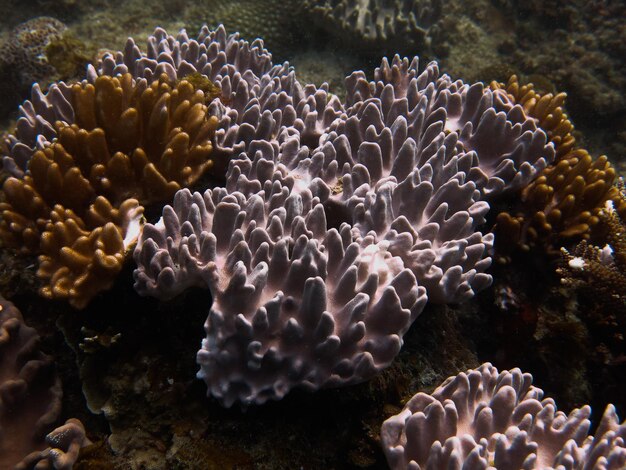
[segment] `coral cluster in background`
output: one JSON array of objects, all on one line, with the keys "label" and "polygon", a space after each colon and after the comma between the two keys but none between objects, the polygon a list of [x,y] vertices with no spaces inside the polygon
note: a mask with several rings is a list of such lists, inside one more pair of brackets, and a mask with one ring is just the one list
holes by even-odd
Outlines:
[{"label": "coral cluster in background", "polygon": [[480,367],[447,379],[431,394],[419,393],[410,399],[401,413],[388,419],[382,426],[382,442],[390,467],[394,469],[445,468],[497,469],[598,468],[609,470],[623,469],[626,464],[626,421],[620,425],[614,406],[608,405],[594,436],[589,435],[591,408],[586,406],[566,414],[557,410],[555,402],[549,398],[543,399],[543,390],[532,386],[532,376],[517,369],[500,372],[487,362]]},{"label": "coral cluster in background", "polygon": [[68,299],[72,305],[81,308],[97,293],[109,288],[123,264],[126,251],[138,237],[144,204],[169,200],[180,187],[192,184],[211,167],[212,138],[217,122],[207,111],[207,102],[216,99],[213,91],[204,92],[185,80],[175,81],[163,76],[148,84],[147,80],[136,80],[127,74],[116,78],[90,76],[90,80],[71,85],[60,82],[44,94],[35,85],[31,101],[25,103],[14,134],[7,138],[8,154],[3,160],[5,171],[12,175],[3,183],[4,200],[1,204],[0,236],[5,244],[40,256],[38,276],[46,282],[40,293],[49,298]]},{"label": "coral cluster in background", "polygon": [[244,38],[259,38],[263,40],[265,45],[272,53],[277,62],[292,55],[294,48],[303,47],[311,38],[302,32],[307,30],[306,23],[306,14],[303,4],[297,0],[236,0],[225,2],[221,0],[201,0],[192,2],[186,5],[185,15],[191,19],[185,25],[188,30],[197,31],[205,24],[212,28],[217,28],[221,23],[229,31],[236,31]]},{"label": "coral cluster in background", "polygon": [[16,78],[27,86],[40,80],[52,78],[56,71],[54,67],[50,64],[46,55],[47,46],[62,39],[64,33],[68,28],[63,22],[51,17],[38,17],[18,25],[12,32],[0,51],[0,66],[17,74]]},{"label": "coral cluster in background", "polygon": [[[447,1],[443,7],[442,2],[422,1],[323,0],[306,2],[310,8],[301,8],[301,2],[268,0],[239,0],[235,2],[173,0],[169,2],[150,0],[133,0],[113,3],[101,0],[87,3],[68,0],[56,2],[45,0],[6,0],[5,21],[11,27],[32,16],[44,14],[63,18],[75,35],[96,48],[119,49],[126,37],[145,38],[156,24],[171,28],[187,27],[194,31],[203,23],[215,26],[223,21],[229,30],[243,32],[247,38],[263,37],[272,51],[298,65],[298,55],[307,49],[325,50],[327,44],[355,57],[363,54],[376,63],[384,55],[401,51],[407,55],[426,54],[424,38],[432,40],[432,51],[448,73],[468,81],[505,79],[513,73],[524,74],[524,78],[544,84],[542,91],[563,90],[577,98],[568,104],[579,127],[593,145],[586,144],[593,152],[606,153],[613,159],[624,149],[623,117],[625,81],[621,19],[625,13],[624,6],[619,2],[569,0],[561,4],[504,0]],[[367,41],[353,27],[364,26],[377,40]],[[388,40],[392,40],[394,49],[389,47]]]},{"label": "coral cluster in background", "polygon": [[[590,114],[587,119],[603,116],[613,116],[624,110],[626,103],[618,90],[624,87],[624,46],[620,21],[626,12],[624,5],[618,2],[593,1],[589,2],[573,1],[563,5],[552,2],[521,2],[516,0],[500,1],[505,7],[519,14],[517,24],[520,50],[513,53],[511,60],[519,64],[522,70],[532,66],[535,73],[546,74],[549,69],[554,82],[571,95],[577,95],[577,111],[584,109]],[[527,34],[532,29],[538,34]],[[525,55],[532,50],[533,57]]]},{"label": "coral cluster in background", "polygon": [[408,1],[398,0],[306,0],[303,5],[317,26],[328,33],[333,38],[349,45],[353,50],[370,51],[373,47],[383,54],[390,52],[401,53],[423,53],[429,49],[431,39],[428,31],[440,18],[443,9],[441,0],[412,0]]},{"label": "coral cluster in background", "polygon": [[5,40],[0,42],[0,92],[3,97],[0,106],[0,117],[16,107],[18,103],[22,101],[22,95],[27,93],[33,83],[39,83],[44,87],[54,80],[69,78],[81,75],[92,54],[87,51],[83,43],[70,34],[66,25],[57,19],[52,17],[41,16],[26,21],[15,27]]}]

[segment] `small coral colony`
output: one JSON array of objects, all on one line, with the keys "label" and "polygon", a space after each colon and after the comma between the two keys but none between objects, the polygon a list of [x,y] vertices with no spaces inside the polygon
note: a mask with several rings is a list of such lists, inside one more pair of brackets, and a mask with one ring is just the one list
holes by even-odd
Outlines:
[{"label": "small coral colony", "polygon": [[[490,287],[492,260],[514,267],[518,253],[540,253],[560,259],[559,270],[566,286],[601,290],[603,295],[623,304],[626,281],[626,244],[623,233],[626,201],[607,158],[594,158],[577,144],[563,107],[565,94],[540,94],[514,77],[507,83],[467,84],[440,73],[437,63],[397,56],[383,60],[370,80],[361,70],[347,76],[343,101],[326,88],[300,82],[289,64],[275,64],[261,41],[248,42],[222,28],[204,28],[196,39],[157,29],[143,47],[129,39],[124,51],[108,53],[77,83],[55,82],[45,93],[36,84],[4,146],[0,234],[3,245],[38,257],[39,294],[81,309],[112,287],[125,262],[134,262],[134,289],[141,295],[168,300],[195,286],[210,291],[212,301],[206,307],[205,337],[197,353],[198,377],[206,383],[208,395],[226,407],[258,405],[283,398],[290,390],[345,386],[366,381],[393,362],[410,327],[428,303],[457,304]],[[399,413],[382,423],[381,443],[391,468],[583,468],[616,469],[626,467],[626,429],[610,404],[592,436],[589,405],[565,414],[521,370],[499,371],[489,363],[450,378],[430,394],[417,393]],[[2,300],[0,314],[0,428],[12,436],[0,435],[0,467],[71,469],[89,440],[81,422],[72,418],[58,428],[63,390],[51,357],[37,349],[37,333],[10,302]],[[614,319],[618,329],[626,325],[622,317]]]}]

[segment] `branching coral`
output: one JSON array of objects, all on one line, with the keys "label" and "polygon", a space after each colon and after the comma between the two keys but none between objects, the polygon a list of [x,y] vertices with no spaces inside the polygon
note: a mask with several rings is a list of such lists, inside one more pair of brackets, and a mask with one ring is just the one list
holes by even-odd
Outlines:
[{"label": "branching coral", "polygon": [[543,391],[533,386],[531,374],[524,374],[518,369],[500,372],[487,362],[477,369],[448,378],[431,394],[419,393],[409,400],[402,412],[384,422],[381,433],[383,446],[391,469],[449,468],[500,469],[594,468],[618,470],[626,465],[626,423],[620,424],[613,405],[607,407],[594,437],[589,435],[591,407],[587,406],[572,411],[569,415],[557,410],[554,401],[548,398],[542,400]]},{"label": "branching coral", "polygon": [[[3,187],[5,202],[1,203],[0,234],[5,243],[33,253],[42,253],[38,274],[48,283],[42,289],[42,295],[52,298],[66,298],[80,309],[97,293],[110,287],[125,258],[125,252],[137,237],[143,204],[170,199],[177,190],[193,183],[213,165],[211,144],[218,118],[208,114],[207,102],[215,99],[213,90],[207,95],[184,79],[171,84],[165,75],[149,84],[143,79],[135,80],[129,73],[118,77],[101,76],[72,86],[60,85],[49,92],[50,101],[41,99],[38,89],[33,91],[34,104],[24,106],[24,115],[18,124],[18,137],[9,138],[9,143],[22,157],[18,163],[10,156],[5,158],[6,168],[15,175],[6,180]],[[53,141],[35,143],[40,149],[27,156],[34,139],[29,139],[41,122],[34,110],[58,106],[63,110],[49,115],[66,119],[42,124],[50,130],[45,138]],[[20,136],[26,136],[27,144],[17,141]]]},{"label": "branching coral", "polygon": [[[562,278],[562,282],[566,285],[592,292],[597,301],[615,306],[615,313],[619,316],[621,311],[626,307],[626,227],[622,219],[613,207],[612,201],[608,201],[606,208],[598,215],[608,228],[606,239],[607,243],[602,248],[589,244],[585,239],[570,252],[562,247],[562,263],[558,271]],[[622,322],[626,323],[626,318],[621,318]]]},{"label": "branching coral", "polygon": [[595,246],[583,239],[571,252],[562,247],[562,262],[557,271],[561,278],[563,285],[582,294],[579,302],[590,303],[584,310],[584,315],[591,327],[598,332],[595,336],[614,357],[620,357],[626,354],[626,279],[626,227],[610,201],[599,216],[607,227],[606,243],[602,246]]}]

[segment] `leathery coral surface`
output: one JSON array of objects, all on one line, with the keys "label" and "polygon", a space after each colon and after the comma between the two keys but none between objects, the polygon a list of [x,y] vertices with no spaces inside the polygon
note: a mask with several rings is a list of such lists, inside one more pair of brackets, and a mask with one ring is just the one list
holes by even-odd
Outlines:
[{"label": "leathery coral surface", "polygon": [[45,435],[52,430],[61,412],[61,400],[62,394],[61,383],[55,372],[53,358],[44,354],[39,348],[39,336],[35,330],[25,324],[19,311],[9,302],[0,297],[0,468],[13,468],[23,457],[32,452],[45,448]]},{"label": "leathery coral surface", "polygon": [[554,147],[520,107],[481,84],[467,85],[440,74],[435,62],[420,70],[417,59],[385,59],[370,83],[360,71],[346,78],[347,100],[342,104],[323,87],[301,86],[288,65],[274,66],[259,44],[247,45],[218,29],[215,33],[203,30],[197,42],[183,33],[175,38],[158,29],[145,54],[130,40],[124,53],[104,60],[102,70],[128,72],[148,78],[158,72],[178,77],[183,71],[201,71],[222,87],[223,99],[215,104],[220,121],[216,134],[216,149],[231,158],[224,186],[199,193],[180,190],[157,224],[147,224],[135,250],[137,292],[167,300],[191,286],[209,287],[214,299],[205,326],[207,335],[198,354],[199,376],[207,382],[209,393],[228,406],[237,401],[247,404],[282,398],[292,387],[318,388],[360,382],[389,364],[402,345],[402,336],[421,311],[427,299],[440,303],[463,302],[491,283],[487,270],[493,237],[478,230],[492,200],[527,183],[554,158]]},{"label": "leathery coral surface", "polygon": [[587,406],[572,411],[569,415],[557,410],[555,402],[549,398],[543,398],[543,390],[532,386],[532,376],[517,369],[500,372],[488,362],[478,368],[449,378],[431,394],[419,393],[410,399],[400,414],[393,416],[384,422],[381,433],[383,445],[391,469],[457,468],[513,470],[518,469],[578,468],[619,469],[626,465],[626,421],[620,425],[614,407],[610,404],[606,409],[594,436],[589,435],[591,407]]}]

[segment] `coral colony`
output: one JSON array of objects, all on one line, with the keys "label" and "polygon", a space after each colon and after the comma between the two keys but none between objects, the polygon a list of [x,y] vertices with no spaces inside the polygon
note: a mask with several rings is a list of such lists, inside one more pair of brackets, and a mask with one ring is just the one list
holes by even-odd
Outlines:
[{"label": "coral colony", "polygon": [[382,442],[391,469],[447,468],[496,469],[503,470],[547,468],[572,469],[618,469],[626,466],[626,424],[620,425],[613,406],[608,404],[594,436],[589,435],[591,407],[587,406],[574,410],[568,415],[556,409],[556,405],[551,398],[542,399],[544,391],[533,386],[531,374],[524,374],[518,369],[500,372],[487,362],[478,368],[449,378],[431,394],[419,393],[410,399],[401,413],[388,419],[382,426]]},{"label": "coral colony", "polygon": [[214,299],[205,326],[207,337],[198,355],[201,377],[208,383],[210,393],[228,406],[237,401],[253,404],[280,398],[298,384],[309,389],[360,382],[388,365],[399,351],[403,336],[427,301],[458,303],[491,283],[486,271],[493,236],[476,231],[489,208],[487,201],[510,189],[525,185],[554,158],[554,151],[543,132],[521,110],[480,84],[469,86],[440,75],[434,62],[419,73],[417,60],[385,60],[370,83],[360,71],[347,78],[346,105],[310,85],[302,88],[287,65],[272,66],[267,51],[218,32],[203,32],[198,43],[182,36],[175,40],[159,30],[146,59],[139,59],[137,47],[132,42],[114,64],[105,60],[102,69],[112,73],[128,71],[145,79],[165,72],[174,79],[200,70],[221,88],[226,99],[215,101],[209,112],[219,117],[215,146],[221,158],[231,157],[224,186],[197,193],[179,191],[157,225],[146,224],[135,251],[135,286],[139,293],[169,299],[193,284],[209,288]]},{"label": "coral colony", "polygon": [[[204,27],[195,41],[182,30],[176,38],[157,28],[144,51],[130,38],[123,52],[110,53],[77,84],[56,83],[45,94],[35,85],[31,99],[22,105],[15,133],[9,137],[3,169],[12,176],[5,181],[0,233],[5,243],[39,255],[38,276],[45,282],[41,292],[47,298],[65,299],[81,309],[98,293],[109,288],[131,251],[136,262],[135,289],[142,295],[170,299],[194,285],[210,290],[212,299],[197,360],[209,393],[225,406],[258,404],[280,399],[296,386],[310,390],[362,382],[389,365],[402,347],[402,338],[427,303],[460,303],[488,286],[494,234],[480,232],[491,204],[503,195],[536,185],[554,160],[569,131],[561,113],[553,123],[516,86],[467,84],[440,74],[435,61],[420,67],[417,59],[385,58],[370,82],[360,70],[346,78],[346,102],[329,93],[326,86],[302,85],[289,64],[275,65],[259,40],[249,43],[219,27],[214,32]],[[625,463],[624,430],[609,406],[595,438],[587,437],[589,406],[565,416],[519,370],[499,373],[488,364],[447,381],[430,396],[418,393],[400,414],[383,425],[383,442],[392,468],[418,468],[444,463],[458,469],[466,461],[485,469],[495,461],[499,468],[578,467],[582,461],[596,463],[602,468],[617,468]],[[79,447],[87,443],[81,424],[70,419],[57,440],[53,430],[47,441],[67,449],[36,453],[24,460],[64,458],[55,468],[70,468]],[[30,332],[15,309],[5,301],[0,345],[16,354]],[[55,382],[49,386],[51,405],[30,452],[50,429],[59,393]],[[145,204],[166,204],[157,223],[142,223]],[[604,206],[614,174],[594,173],[594,181],[605,175],[597,202]],[[13,367],[2,362],[3,387],[13,379],[4,373]],[[560,111],[559,96],[549,106]]]}]

